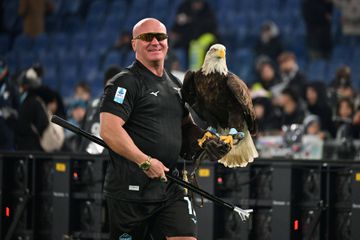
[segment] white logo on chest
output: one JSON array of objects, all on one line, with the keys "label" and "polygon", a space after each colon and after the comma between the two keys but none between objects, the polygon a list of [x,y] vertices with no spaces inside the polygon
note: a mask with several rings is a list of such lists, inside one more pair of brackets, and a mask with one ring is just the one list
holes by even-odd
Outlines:
[{"label": "white logo on chest", "polygon": [[151,92],[149,93],[157,97],[159,92],[160,91],[155,91],[157,92]]}]

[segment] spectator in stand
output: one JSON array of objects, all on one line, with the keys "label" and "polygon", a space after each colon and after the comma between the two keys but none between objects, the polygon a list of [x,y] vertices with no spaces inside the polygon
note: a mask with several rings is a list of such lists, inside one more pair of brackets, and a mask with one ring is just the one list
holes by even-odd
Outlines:
[{"label": "spectator in stand", "polygon": [[253,99],[253,104],[259,129],[257,136],[260,136],[270,132],[276,132],[280,131],[281,126],[280,123],[278,116],[273,106],[272,105],[271,101],[272,100],[267,97],[257,97]]},{"label": "spectator in stand", "polygon": [[303,17],[305,21],[308,52],[311,59],[322,58],[329,58],[331,54],[332,49],[331,26],[331,20],[332,16],[333,4],[331,0],[303,0],[302,5],[302,9]]},{"label": "spectator in stand", "polygon": [[352,99],[352,101],[355,107],[356,107],[360,106],[360,100],[358,95],[352,85],[351,74],[351,69],[349,66],[343,65],[345,66],[342,66],[337,69],[335,78],[330,85],[329,91],[330,93],[331,100],[333,104],[334,107],[340,99],[343,98],[347,98]]},{"label": "spectator in stand", "polygon": [[18,113],[19,103],[19,95],[16,87],[9,77],[9,71],[6,63],[4,59],[0,58],[0,137],[0,150],[14,150],[15,146],[14,132],[16,125],[16,121]]},{"label": "spectator in stand", "polygon": [[303,123],[304,129],[304,134],[307,135],[313,135],[317,136],[321,139],[324,140],[330,138],[330,134],[326,131],[323,131],[321,126],[321,122],[320,118],[316,115],[311,114],[307,116],[306,116]]},{"label": "spectator in stand", "polygon": [[354,114],[353,120],[352,125],[353,123],[353,137],[357,139],[360,139],[360,105],[356,110]]},{"label": "spectator in stand", "polygon": [[[83,123],[82,129],[94,135],[99,137],[100,123],[99,113],[100,103],[101,97],[99,96],[92,101],[87,107]],[[104,148],[99,145],[92,142],[82,137],[80,145],[80,150],[92,154],[99,154],[103,153]],[[116,65],[111,65],[106,71],[104,75],[104,88],[109,81],[121,71],[120,67]]]},{"label": "spectator in stand", "polygon": [[19,15],[23,18],[23,32],[27,35],[31,37],[35,37],[40,34],[44,32],[44,21],[45,15],[53,10],[53,5],[51,1],[47,0],[20,0],[19,5],[19,12],[18,10]]},{"label": "spectator in stand", "polygon": [[343,98],[338,101],[336,108],[335,126],[336,130],[336,138],[348,137],[352,137],[353,133],[352,131],[353,129],[352,122],[354,114],[354,106],[352,100],[348,98]]},{"label": "spectator in stand", "polygon": [[298,124],[302,124],[305,116],[305,111],[302,109],[300,97],[290,88],[286,88],[288,89],[284,89],[281,95],[280,99],[280,105],[279,105],[282,111],[282,113],[280,119],[281,126],[284,125]]},{"label": "spectator in stand", "polygon": [[49,121],[44,102],[44,100],[40,97],[39,90],[41,86],[41,80],[38,76],[34,69],[30,68],[25,71],[21,74],[19,78],[20,100],[20,106],[17,124],[15,131],[16,139],[16,145],[18,150],[37,151],[43,151],[40,142],[40,137],[48,126],[49,125]]},{"label": "spectator in stand", "polygon": [[333,0],[335,6],[339,8],[341,12],[341,19],[342,31],[344,35],[355,35],[359,36],[360,34],[360,1],[356,0]]},{"label": "spectator in stand", "polygon": [[90,101],[91,95],[91,89],[89,85],[85,82],[84,81],[80,81],[80,82],[76,84],[74,92],[74,99],[80,99],[86,103],[88,103]]},{"label": "spectator in stand", "polygon": [[280,80],[275,68],[275,67],[272,62],[268,57],[260,57],[257,62],[256,65],[256,75],[257,79],[252,85],[250,89],[252,97],[252,98],[261,97],[266,97],[271,98],[273,97],[272,88],[276,85],[280,83]]},{"label": "spectator in stand", "polygon": [[254,48],[256,57],[257,56],[259,56],[263,55],[268,56],[271,60],[276,61],[276,60],[283,50],[283,46],[279,35],[279,31],[278,27],[274,22],[270,21],[267,21],[262,24],[259,38],[256,43]]},{"label": "spectator in stand", "polygon": [[119,52],[122,57],[126,57],[128,54],[128,53],[132,52],[131,41],[132,37],[130,32],[129,31],[125,31],[123,32],[122,32],[116,41],[113,47],[113,48]]},{"label": "spectator in stand", "polygon": [[203,0],[184,0],[177,9],[176,20],[169,37],[172,41],[172,48],[181,48],[185,49],[188,56],[189,65],[191,69],[197,69],[201,67],[206,53],[210,45],[217,41],[218,37],[217,28],[217,23],[215,15],[209,4]]},{"label": "spectator in stand", "polygon": [[278,57],[278,61],[281,79],[281,83],[276,85],[277,86],[273,88],[273,92],[277,95],[283,91],[284,89],[289,88],[294,92],[298,93],[301,98],[304,98],[305,94],[305,88],[307,80],[304,74],[300,70],[296,60],[296,56],[291,52],[284,52]]},{"label": "spectator in stand", "polygon": [[315,81],[309,83],[306,88],[306,97],[305,97],[307,108],[310,113],[315,115],[319,117],[321,129],[330,133],[335,138],[335,128],[332,120],[333,116],[332,109],[328,102],[328,99],[326,95],[326,87],[324,83],[319,81]]}]

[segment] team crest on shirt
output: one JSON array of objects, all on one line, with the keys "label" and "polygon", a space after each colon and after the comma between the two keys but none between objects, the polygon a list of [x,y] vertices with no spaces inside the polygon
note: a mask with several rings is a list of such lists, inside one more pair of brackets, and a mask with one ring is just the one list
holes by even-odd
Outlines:
[{"label": "team crest on shirt", "polygon": [[127,89],[120,87],[117,88],[117,89],[113,100],[118,103],[122,104],[124,101],[126,95]]},{"label": "team crest on shirt", "polygon": [[119,235],[119,240],[132,240],[132,236],[128,235],[130,234],[125,233],[123,234],[120,236]]}]

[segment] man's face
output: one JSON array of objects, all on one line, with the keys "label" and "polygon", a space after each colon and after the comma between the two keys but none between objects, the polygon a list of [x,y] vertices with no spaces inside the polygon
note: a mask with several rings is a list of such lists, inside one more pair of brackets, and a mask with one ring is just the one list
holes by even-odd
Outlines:
[{"label": "man's face", "polygon": [[317,101],[317,93],[315,89],[311,87],[308,87],[306,91],[306,96],[307,100],[310,105],[315,105]]},{"label": "man's face", "polygon": [[[145,64],[149,64],[155,62],[163,62],[167,53],[168,49],[168,40],[166,39],[158,41],[155,37],[149,42],[141,39],[132,39],[132,46],[138,60]],[[147,21],[137,28],[134,32],[133,38],[135,38],[140,35],[147,33],[166,33],[165,27],[158,22],[154,21]]]},{"label": "man's face", "polygon": [[261,77],[264,81],[269,82],[273,80],[275,74],[274,69],[269,65],[267,64],[263,66],[261,70]]},{"label": "man's face", "polygon": [[287,60],[286,60],[280,64],[280,71],[284,73],[288,73],[292,71],[293,70],[295,65],[295,61],[293,59],[289,59]]}]

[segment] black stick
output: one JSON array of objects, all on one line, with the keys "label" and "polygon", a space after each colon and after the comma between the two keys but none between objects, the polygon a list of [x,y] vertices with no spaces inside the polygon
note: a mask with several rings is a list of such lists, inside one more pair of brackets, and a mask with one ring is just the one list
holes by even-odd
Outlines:
[{"label": "black stick", "polygon": [[[224,201],[221,199],[195,186],[179,178],[175,177],[168,173],[165,173],[167,178],[175,182],[181,186],[187,188],[196,193],[220,205],[238,213],[243,221],[249,216],[249,215],[252,210],[244,210],[236,206]],[[53,115],[51,119],[52,122],[61,126],[96,143],[104,147],[105,148],[109,149],[106,143],[101,139],[96,136],[89,133],[85,131],[63,119],[55,115]]]}]

